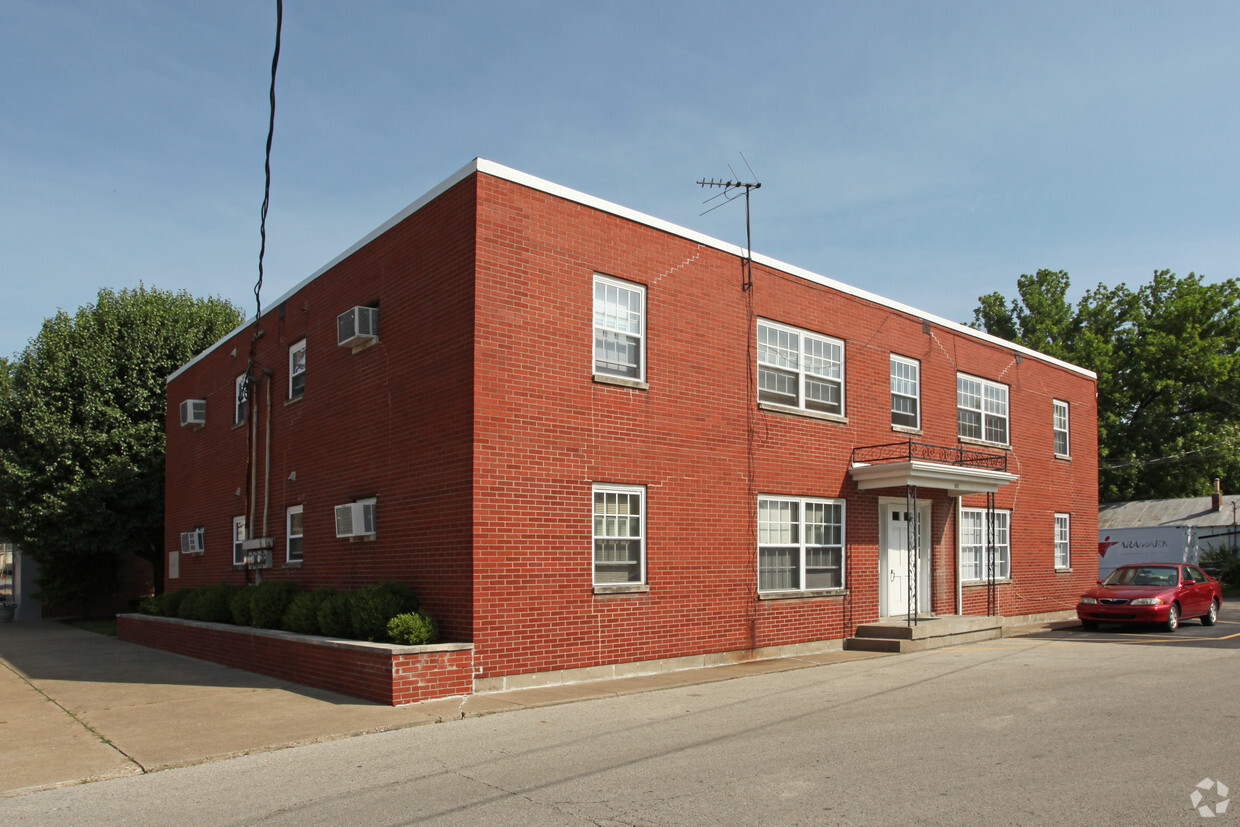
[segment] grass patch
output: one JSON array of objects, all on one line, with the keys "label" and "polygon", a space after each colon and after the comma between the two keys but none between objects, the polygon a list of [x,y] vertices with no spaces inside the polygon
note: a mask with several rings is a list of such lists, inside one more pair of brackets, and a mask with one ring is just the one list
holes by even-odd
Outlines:
[{"label": "grass patch", "polygon": [[86,618],[74,619],[62,621],[67,625],[87,631],[113,637],[117,637],[117,622],[115,617],[110,618]]}]

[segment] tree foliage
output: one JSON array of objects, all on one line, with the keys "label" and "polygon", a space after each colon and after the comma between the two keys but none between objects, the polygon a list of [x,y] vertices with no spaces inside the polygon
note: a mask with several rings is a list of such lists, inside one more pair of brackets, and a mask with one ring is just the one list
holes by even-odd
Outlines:
[{"label": "tree foliage", "polygon": [[1240,285],[1233,279],[1209,285],[1194,273],[1182,278],[1166,270],[1155,272],[1151,281],[1134,291],[1123,284],[1113,288],[1100,284],[1073,305],[1066,299],[1070,279],[1065,271],[1041,270],[1018,280],[1019,298],[1009,301],[997,292],[982,296],[975,311],[974,327],[1095,371],[1098,376],[1100,499],[1106,501],[1200,496],[1210,492],[1214,476],[1240,482]]},{"label": "tree foliage", "polygon": [[227,301],[142,287],[118,291],[101,289],[96,302],[70,315],[62,310],[44,321],[41,331],[16,358],[9,391],[0,395],[0,517],[11,537],[41,564],[41,599],[54,604],[111,595],[118,589],[122,560],[131,552],[151,562],[158,582],[162,582],[165,379],[172,372],[236,326],[242,319],[240,310]]}]

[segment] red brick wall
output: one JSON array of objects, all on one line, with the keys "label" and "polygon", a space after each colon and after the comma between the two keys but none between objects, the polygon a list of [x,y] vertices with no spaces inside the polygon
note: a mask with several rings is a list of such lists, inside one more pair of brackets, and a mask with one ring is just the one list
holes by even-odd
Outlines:
[{"label": "red brick wall", "polygon": [[353,644],[238,627],[132,615],[118,616],[118,637],[123,640],[173,652],[272,677],[391,705],[400,705],[438,698],[473,694],[472,648],[419,652],[400,652],[408,648],[369,644]]},{"label": "red brick wall", "polygon": [[[466,180],[264,313],[256,370],[272,369],[271,495],[266,535],[276,539],[275,564],[263,577],[294,579],[309,589],[327,584],[347,589],[389,578],[409,584],[439,624],[445,640],[471,640],[471,426],[474,191]],[[168,550],[179,548],[179,533],[198,525],[206,526],[206,554],[180,557],[181,579],[166,581],[166,588],[245,580],[245,572],[232,568],[231,519],[245,513],[243,498],[234,494],[246,487],[247,427],[234,425],[234,379],[245,371],[254,328],[248,326],[174,379],[168,389],[166,540]],[[357,353],[337,345],[337,316],[351,307],[378,301],[380,342]],[[334,507],[363,497],[377,497],[377,537],[371,542],[335,538]],[[307,339],[306,392],[301,400],[288,402],[288,347]],[[286,566],[285,508],[303,504],[303,563]],[[250,535],[260,537],[267,399],[265,388],[259,399],[258,510]],[[180,427],[178,405],[186,398],[208,399],[206,427]]]},{"label": "red brick wall", "polygon": [[[669,234],[502,180],[483,177],[479,205],[475,583],[475,638],[482,675],[488,676],[839,638],[878,616],[878,495],[904,497],[904,490],[858,492],[848,473],[851,447],[907,440],[890,425],[889,358],[892,353],[921,360],[924,443],[956,445],[956,371],[1009,384],[1011,406],[1009,468],[1021,480],[1001,490],[997,506],[1012,509],[1013,578],[1001,592],[1003,612],[1019,614],[1066,608],[1093,578],[1091,552],[1096,534],[1095,382],[1080,375],[937,325],[925,334],[922,319],[757,265],[752,290],[742,292],[738,258]],[[759,493],[846,499],[848,596],[760,600],[756,589],[756,500]],[[754,330],[760,317],[846,340],[846,423],[826,422],[757,408]],[[591,584],[591,485],[597,481],[647,486],[648,593],[595,596]],[[592,382],[592,278],[596,272],[647,285],[647,390]],[[934,610],[955,612],[956,501],[940,492],[921,490],[932,506]],[[1052,459],[1051,398],[1071,403],[1073,460]],[[1071,512],[1075,572],[1053,572],[1053,512]],[[985,611],[985,589],[964,588],[965,611]]]}]

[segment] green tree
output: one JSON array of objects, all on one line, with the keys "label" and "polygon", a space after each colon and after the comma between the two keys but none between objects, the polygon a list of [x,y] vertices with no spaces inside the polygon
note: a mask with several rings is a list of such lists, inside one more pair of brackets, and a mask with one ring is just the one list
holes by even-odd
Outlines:
[{"label": "green tree", "polygon": [[1018,279],[1019,298],[1008,301],[997,292],[980,297],[973,326],[1090,369],[1098,375],[1100,498],[1104,501],[1195,496],[1210,492],[1214,476],[1240,481],[1240,303],[1240,285],[1233,279],[1210,285],[1194,274],[1181,278],[1166,270],[1155,272],[1151,282],[1134,291],[1123,284],[1112,288],[1101,284],[1086,293],[1074,307],[1067,299],[1068,273],[1042,270]]},{"label": "green tree", "polygon": [[162,583],[165,377],[235,327],[243,319],[239,308],[220,298],[203,299],[141,286],[119,291],[101,289],[96,302],[70,315],[62,310],[44,321],[41,331],[16,358],[9,393],[0,394],[0,518],[15,541],[41,564],[40,598],[54,604],[116,595],[122,562],[131,552],[152,563],[157,583]]}]

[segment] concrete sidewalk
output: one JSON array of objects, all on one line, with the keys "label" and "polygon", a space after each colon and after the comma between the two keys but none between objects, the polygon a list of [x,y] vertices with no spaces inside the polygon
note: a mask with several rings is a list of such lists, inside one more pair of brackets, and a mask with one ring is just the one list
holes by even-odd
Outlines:
[{"label": "concrete sidewalk", "polygon": [[568,685],[525,689],[396,707],[387,707],[133,644],[50,621],[0,624],[0,773],[0,797],[51,787],[147,772],[291,746],[504,711],[656,690],[881,656],[875,653],[842,651]]}]

